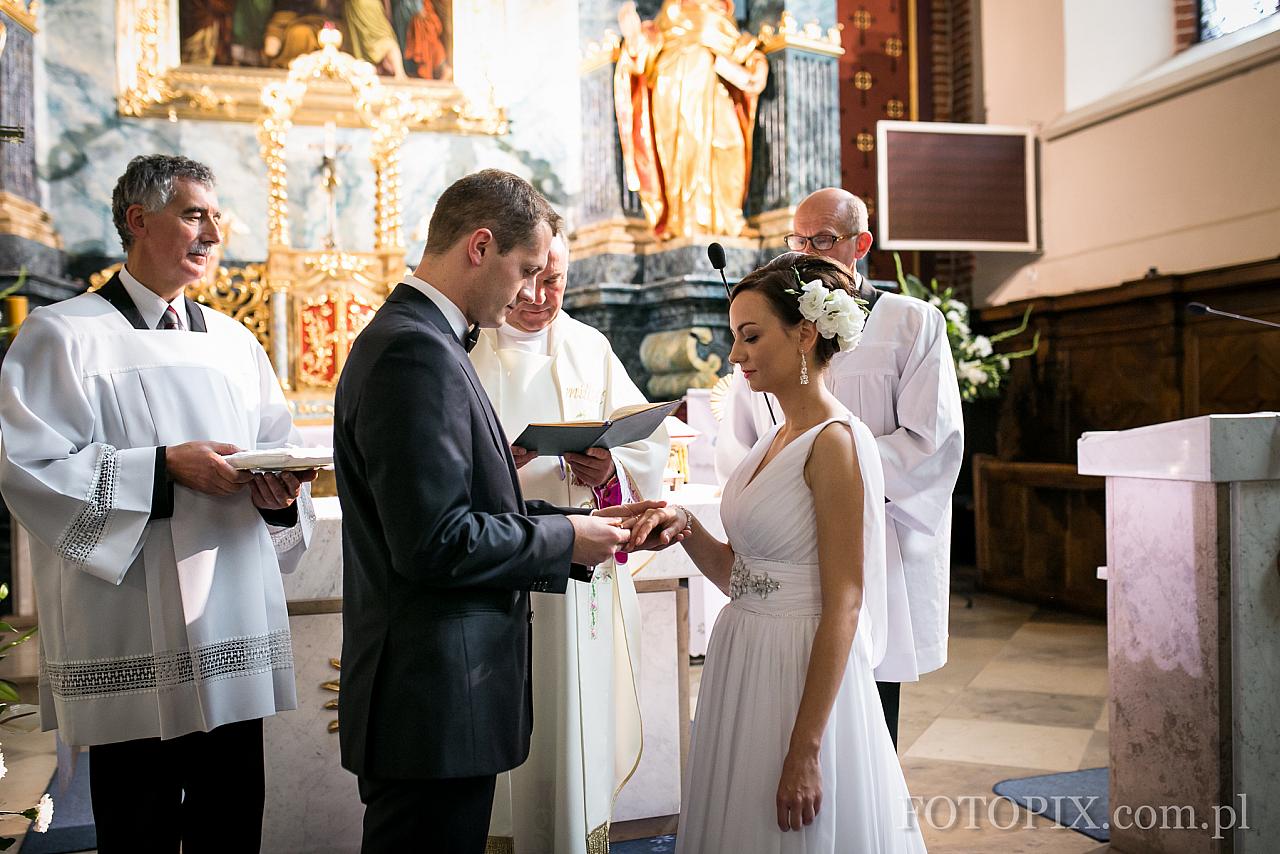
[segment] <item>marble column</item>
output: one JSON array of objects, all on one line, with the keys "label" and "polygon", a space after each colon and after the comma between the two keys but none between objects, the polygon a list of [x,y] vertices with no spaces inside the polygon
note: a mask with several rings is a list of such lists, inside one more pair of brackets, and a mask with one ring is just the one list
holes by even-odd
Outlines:
[{"label": "marble column", "polygon": [[35,16],[21,0],[3,0],[0,4],[0,22],[5,28],[7,39],[0,57],[0,125],[22,131],[22,141],[0,144],[0,288],[11,284],[23,268],[27,271],[26,284],[20,292],[37,305],[64,299],[81,289],[65,279],[65,259],[60,239],[49,216],[41,207],[36,167],[34,53],[37,28]]}]

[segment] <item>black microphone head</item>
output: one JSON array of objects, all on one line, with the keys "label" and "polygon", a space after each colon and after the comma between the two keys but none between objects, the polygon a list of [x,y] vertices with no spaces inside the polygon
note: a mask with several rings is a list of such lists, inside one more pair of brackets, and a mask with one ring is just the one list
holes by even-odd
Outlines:
[{"label": "black microphone head", "polygon": [[1193,315],[1204,315],[1209,313],[1209,307],[1203,303],[1193,302],[1186,305],[1186,313]]},{"label": "black microphone head", "polygon": [[717,242],[711,242],[707,248],[707,254],[713,269],[722,270],[726,267],[726,258],[723,246]]}]

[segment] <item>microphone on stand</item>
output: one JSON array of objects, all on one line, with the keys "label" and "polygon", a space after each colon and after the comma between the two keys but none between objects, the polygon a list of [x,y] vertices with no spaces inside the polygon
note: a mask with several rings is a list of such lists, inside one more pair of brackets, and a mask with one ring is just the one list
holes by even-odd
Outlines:
[{"label": "microphone on stand", "polygon": [[[730,297],[730,291],[725,273],[726,257],[723,246],[717,242],[711,242],[707,248],[707,255],[712,266],[720,273],[726,293],[726,298]],[[777,421],[767,394],[763,393],[772,423],[776,425]]]},{"label": "microphone on stand", "polygon": [[713,268],[720,272],[723,284],[726,291],[726,296],[730,296],[730,291],[724,271],[727,263],[724,249],[722,245],[717,242],[713,242],[708,245],[707,250],[708,258]]},{"label": "microphone on stand", "polygon": [[1211,315],[1249,322],[1273,328],[1280,329],[1280,323],[1274,322],[1252,317],[1216,310],[1205,304],[1193,301],[1186,306],[1186,313],[1193,315]]}]

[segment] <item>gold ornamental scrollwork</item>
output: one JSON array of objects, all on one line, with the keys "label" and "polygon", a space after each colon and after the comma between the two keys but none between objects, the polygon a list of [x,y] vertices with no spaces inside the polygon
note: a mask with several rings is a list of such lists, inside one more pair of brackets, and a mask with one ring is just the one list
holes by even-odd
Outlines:
[{"label": "gold ornamental scrollwork", "polygon": [[379,80],[372,65],[340,51],[341,35],[337,29],[326,29],[320,33],[321,50],[296,57],[290,64],[287,79],[267,85],[261,92],[261,102],[264,113],[259,123],[258,136],[268,171],[268,241],[271,246],[290,246],[288,215],[286,144],[295,114],[311,86],[318,81],[339,82],[353,91],[355,109],[364,124],[373,130],[372,160],[375,174],[375,224],[374,245],[376,250],[403,248],[400,188],[400,147],[407,134],[407,122],[419,108],[385,87]]},{"label": "gold ornamental scrollwork", "polygon": [[42,4],[37,0],[0,0],[0,11],[24,28],[33,33],[37,32],[37,14]]},{"label": "gold ornamental scrollwork", "polygon": [[824,55],[838,57],[845,53],[841,43],[842,25],[838,24],[825,30],[815,20],[801,26],[792,13],[784,11],[776,25],[765,24],[761,26],[758,36],[763,53],[769,54],[785,48],[795,48]]},{"label": "gold ornamental scrollwork", "polygon": [[[279,69],[182,64],[180,57],[177,0],[116,0],[117,104],[119,115],[133,117],[187,118],[254,122],[263,88],[281,80]],[[458,85],[450,82],[387,80],[384,85],[405,101],[404,121],[410,129],[470,134],[504,135],[509,129],[505,108],[495,103],[492,85],[486,82],[489,57],[468,49],[458,60],[457,79],[469,78],[471,85]],[[332,121],[341,126],[360,126],[360,118],[350,112],[349,94],[339,85],[319,85],[305,107],[297,112],[295,123],[317,125]],[[482,31],[486,18],[502,14],[499,0],[456,4],[455,14],[466,14],[457,23],[470,29],[469,46],[483,41]],[[21,6],[20,0],[0,0],[0,4]]]}]

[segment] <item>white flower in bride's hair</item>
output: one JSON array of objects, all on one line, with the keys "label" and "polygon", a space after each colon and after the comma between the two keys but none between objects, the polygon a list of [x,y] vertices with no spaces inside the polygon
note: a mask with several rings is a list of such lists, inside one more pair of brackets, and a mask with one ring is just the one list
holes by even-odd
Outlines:
[{"label": "white flower in bride's hair", "polygon": [[841,352],[855,348],[860,340],[865,321],[865,311],[852,294],[843,290],[830,290],[820,279],[803,284],[798,301],[802,317],[814,323],[820,336],[828,339],[837,338]]},{"label": "white flower in bride's hair", "polygon": [[805,319],[816,323],[823,313],[825,301],[829,292],[821,280],[814,280],[803,285],[799,300],[799,310]]},{"label": "white flower in bride's hair", "polygon": [[41,798],[36,807],[36,814],[34,830],[38,833],[43,833],[47,831],[51,823],[53,815],[53,801],[49,794],[45,793]]}]

